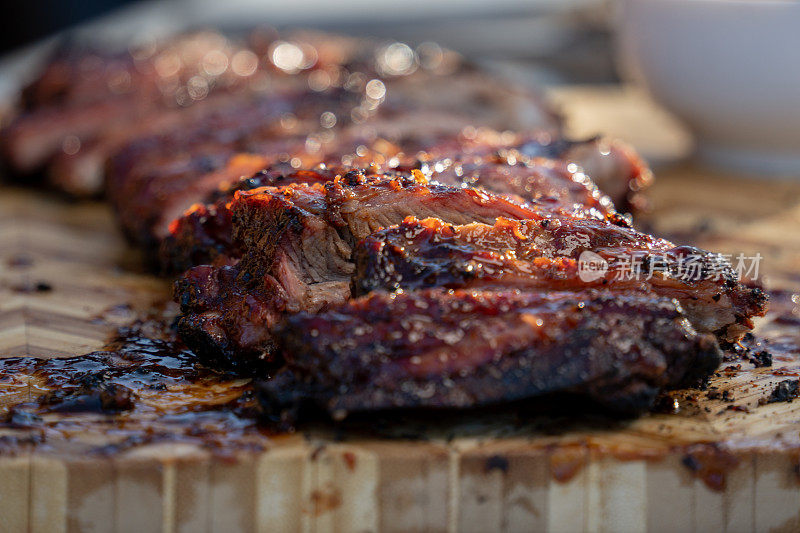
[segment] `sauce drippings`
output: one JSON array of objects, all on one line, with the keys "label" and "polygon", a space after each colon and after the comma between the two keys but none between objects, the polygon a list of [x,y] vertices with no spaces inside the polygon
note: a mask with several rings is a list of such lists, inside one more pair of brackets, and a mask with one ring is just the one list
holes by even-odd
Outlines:
[{"label": "sauce drippings", "polygon": [[243,449],[263,449],[267,442],[257,422],[257,403],[252,392],[250,380],[203,367],[165,325],[150,321],[120,331],[120,335],[104,350],[74,357],[49,359],[23,358],[0,359],[0,449],[32,443],[42,450],[111,453],[133,446],[169,440],[194,443],[217,453],[224,454]]}]

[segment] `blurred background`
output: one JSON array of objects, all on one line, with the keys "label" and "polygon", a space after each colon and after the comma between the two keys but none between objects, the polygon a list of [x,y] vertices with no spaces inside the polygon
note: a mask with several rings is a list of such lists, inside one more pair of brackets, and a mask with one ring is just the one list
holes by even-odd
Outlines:
[{"label": "blurred background", "polygon": [[[0,40],[0,99],[15,92],[28,69],[57,41],[65,38],[124,43],[194,28],[213,27],[233,31],[254,26],[305,27],[416,44],[432,40],[457,51],[486,68],[517,82],[542,88],[557,106],[568,99],[572,106],[567,115],[567,132],[579,136],[601,132],[629,139],[655,165],[684,159],[694,152],[711,165],[749,173],[797,176],[800,172],[800,51],[800,3],[795,0],[470,0],[406,0],[398,3],[381,0],[276,0],[264,2],[259,0],[87,0],[79,1],[31,0],[7,5]],[[584,97],[569,92],[587,86],[595,89]],[[597,102],[602,87],[611,88],[606,101]],[[581,114],[580,126],[570,129],[572,114]]]},{"label": "blurred background", "polygon": [[332,2],[325,0],[263,1],[253,0],[171,0],[163,1],[103,0],[66,1],[52,0],[32,0],[13,3],[4,17],[6,28],[0,34],[0,51],[7,53],[82,24],[81,35],[104,34],[112,27],[117,36],[127,33],[136,38],[144,30],[156,33],[207,25],[227,27],[251,26],[255,23],[277,26],[302,26],[342,32],[347,34],[375,36],[415,43],[434,40],[475,59],[500,60],[510,68],[518,68],[541,83],[586,82],[610,82],[618,78],[611,56],[609,23],[610,5],[602,0],[497,0],[490,2],[471,0],[409,0],[402,2],[359,0]]},{"label": "blurred background", "polygon": [[[26,79],[55,43],[65,39],[125,43],[131,40],[144,40],[186,29],[209,27],[233,30],[261,25],[277,27],[305,27],[416,44],[431,40],[455,50],[489,70],[520,83],[545,90],[558,107],[562,100],[576,101],[567,86],[617,87],[621,77],[614,56],[613,20],[616,2],[612,0],[496,0],[492,2],[473,0],[407,0],[401,3],[378,0],[348,0],[340,3],[323,0],[230,0],[223,2],[216,0],[88,0],[82,1],[32,0],[11,6],[12,12],[5,20],[6,28],[0,35],[0,101],[13,99],[21,80]],[[636,146],[656,164],[674,159],[688,150],[688,141],[678,125],[666,117],[671,129],[636,135]],[[635,112],[621,118],[616,110],[610,126],[608,113],[595,111],[607,108],[588,101],[584,109],[576,109],[582,120],[570,133],[585,137],[601,132],[628,138],[628,123],[642,114]],[[665,134],[670,143],[661,142]]]}]

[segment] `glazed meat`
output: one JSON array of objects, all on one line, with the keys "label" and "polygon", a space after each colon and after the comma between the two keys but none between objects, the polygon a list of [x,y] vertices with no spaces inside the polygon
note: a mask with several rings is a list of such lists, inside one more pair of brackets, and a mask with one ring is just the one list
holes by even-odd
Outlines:
[{"label": "glazed meat", "polygon": [[[101,173],[106,159],[129,142],[170,130],[185,129],[200,114],[209,114],[222,107],[245,102],[259,95],[307,91],[315,74],[324,79],[344,65],[363,61],[356,40],[311,33],[285,35],[283,41],[273,32],[254,31],[245,39],[204,31],[183,34],[163,42],[148,42],[119,47],[124,51],[109,51],[105,48],[69,46],[59,49],[38,78],[23,90],[18,115],[2,133],[4,154],[12,170],[24,174],[47,167],[54,186],[77,195],[97,195],[102,189]],[[293,58],[291,62],[280,61],[281,52]]]},{"label": "glazed meat", "polygon": [[[291,128],[310,128],[308,121],[318,124],[320,115],[330,110],[349,115],[351,108],[359,102],[356,95],[337,90],[322,94],[310,92],[256,98],[251,101],[238,103],[236,107],[200,117],[180,129],[169,133],[143,138],[131,143],[109,160],[107,167],[107,197],[117,211],[122,227],[133,242],[154,249],[167,234],[170,222],[220,187],[241,177],[251,175],[271,162],[277,162],[283,153],[299,157],[305,150],[306,139],[292,135]],[[271,160],[260,157],[231,159],[237,152],[241,152],[252,136],[258,136],[263,143],[270,137],[273,155]],[[289,124],[287,116],[293,117]]]},{"label": "glazed meat", "polygon": [[[202,135],[187,136],[183,128],[167,136],[160,136],[131,143],[110,159],[108,167],[108,198],[118,207],[123,228],[134,241],[151,246],[156,245],[167,235],[170,222],[195,203],[202,203],[208,195],[260,169],[252,168],[244,174],[230,162],[239,151],[254,154],[253,160],[263,160],[262,168],[268,164],[291,162],[295,168],[340,160],[343,154],[353,154],[361,149],[365,132],[381,134],[380,123],[398,124],[384,117],[400,113],[382,104],[359,124],[352,123],[352,115],[361,104],[361,97],[349,91],[331,90],[321,93],[312,91],[287,96],[282,100],[273,96],[265,97],[255,104],[244,104],[235,111],[227,110],[212,117],[203,117],[185,128]],[[413,127],[442,128],[449,132],[456,132],[470,122],[466,116],[439,113],[438,117],[430,114],[419,116]],[[337,117],[335,127],[326,134],[314,136],[323,115]],[[406,121],[413,114],[410,107],[404,111]]]},{"label": "glazed meat", "polygon": [[[290,161],[294,168],[305,168],[321,163],[339,166],[349,160],[348,166],[373,164],[381,151],[401,146],[405,151],[427,146],[444,137],[453,136],[477,119],[466,111],[476,106],[475,102],[463,102],[463,111],[422,108],[400,92],[401,80],[386,81],[387,99],[371,103],[368,111],[364,110],[365,100],[361,92],[337,88],[280,95],[268,95],[209,116],[203,116],[171,133],[129,143],[111,158],[107,167],[107,196],[119,211],[121,224],[134,242],[154,247],[168,235],[169,224],[193,204],[204,203],[209,195],[261,168],[250,168],[246,174],[230,163],[238,153],[247,153],[252,160],[264,160],[264,165]],[[598,192],[588,191],[586,183],[569,184],[576,196],[599,205],[604,203]],[[548,176],[543,179],[562,183],[573,178],[563,171],[559,176]],[[390,170],[390,164],[378,165],[384,171]],[[393,159],[381,154],[380,159]],[[398,95],[391,100],[388,94]]]},{"label": "glazed meat", "polygon": [[307,403],[325,410],[338,420],[352,412],[417,407],[460,408],[514,401],[557,392],[579,393],[613,408],[628,412],[648,409],[661,388],[682,387],[706,376],[720,363],[721,353],[713,336],[698,334],[688,325],[676,304],[669,299],[624,292],[454,291],[427,289],[394,295],[378,292],[315,314],[304,312],[291,316],[274,332],[286,360],[285,369],[259,386],[266,416],[290,422]]},{"label": "glazed meat", "polygon": [[353,246],[373,232],[400,222],[413,213],[436,217],[454,224],[477,222],[493,223],[499,217],[514,219],[542,219],[550,215],[529,206],[473,189],[448,187],[428,180],[417,170],[411,177],[369,176],[352,171],[328,183],[297,183],[282,187],[266,187],[236,193],[231,207],[234,223],[233,239],[244,250],[241,260],[234,265],[200,266],[189,270],[176,285],[176,296],[184,313],[179,323],[179,329],[185,341],[204,358],[234,366],[258,364],[272,361],[273,345],[270,330],[286,313],[317,310],[348,300],[354,269],[351,259]]},{"label": "glazed meat", "polygon": [[[725,340],[734,341],[752,327],[751,319],[765,312],[766,298],[762,291],[739,284],[729,264],[716,255],[688,247],[680,247],[603,219],[581,218],[466,187],[451,187],[427,180],[419,169],[408,175],[369,175],[353,170],[328,182],[324,172],[289,174],[291,184],[237,191],[219,226],[233,225],[228,251],[235,248],[242,259],[221,252],[215,264],[191,268],[175,287],[184,314],[179,324],[183,339],[204,358],[234,366],[273,362],[274,342],[271,331],[286,315],[304,311],[315,312],[371,291],[414,290],[433,286],[478,288],[501,287],[525,290],[581,291],[593,287],[678,300],[697,331],[715,333]],[[606,265],[599,276],[581,271],[585,253]],[[285,175],[265,173],[262,180],[276,182]]]},{"label": "glazed meat", "polygon": [[[164,111],[184,109],[202,100],[210,93],[234,91],[248,84],[250,76],[242,76],[226,66],[234,62],[239,67],[253,52],[246,47],[231,44],[223,35],[213,32],[194,32],[177,37],[161,44],[147,43],[131,48],[130,52],[118,52],[82,47],[59,49],[38,78],[23,90],[19,115],[2,133],[4,154],[12,170],[25,174],[39,170],[60,154],[77,158],[84,145],[89,146],[109,132],[118,132],[133,124],[151,121],[154,129],[159,129]],[[84,175],[61,175],[65,189],[80,193],[96,193],[98,182],[89,185]]]},{"label": "glazed meat", "polygon": [[[499,220],[493,225],[476,223],[457,227],[437,219],[420,220],[410,217],[401,224],[374,233],[359,243],[354,252],[356,271],[353,284],[354,295],[365,294],[374,290],[408,290],[434,286],[478,288],[495,285],[531,290],[582,290],[593,287],[618,291],[651,293],[678,301],[696,329],[701,332],[713,332],[728,340],[736,340],[752,327],[751,317],[764,315],[766,308],[766,297],[760,289],[748,287],[739,282],[731,265],[720,256],[703,250],[674,244],[631,229],[589,219],[555,218],[536,220]],[[590,260],[599,260],[602,270],[587,271]]]},{"label": "glazed meat", "polygon": [[[500,132],[484,128],[469,128],[457,137],[445,139],[426,148],[419,156],[419,165],[436,173],[436,179],[448,183],[460,182],[498,192],[514,192],[529,201],[554,202],[563,205],[567,200],[605,212],[614,207],[622,213],[642,206],[644,201],[641,192],[651,185],[653,177],[646,163],[627,145],[619,140],[603,138],[576,141],[554,136],[546,131],[514,133],[506,131]],[[570,179],[557,179],[559,174]]]},{"label": "glazed meat", "polygon": [[[340,170],[331,168],[318,168],[314,170],[295,170],[288,164],[280,164],[260,171],[250,177],[239,181],[224,190],[213,193],[206,204],[196,204],[180,217],[172,222],[169,229],[170,233],[160,246],[159,256],[162,270],[166,272],[182,272],[194,266],[208,264],[226,263],[239,258],[242,252],[241,247],[233,240],[233,219],[230,207],[234,194],[238,191],[245,191],[268,186],[284,186],[294,184],[322,184],[335,178]],[[246,155],[241,164],[242,168],[252,162],[257,164],[261,161]]]},{"label": "glazed meat", "polygon": [[536,95],[490,76],[435,45],[410,46],[314,34],[256,33],[242,40],[203,31],[125,53],[61,51],[23,93],[16,118],[1,132],[3,157],[18,174],[45,171],[55,187],[81,197],[103,189],[128,237],[152,255],[157,248],[165,272],[187,271],[174,285],[182,313],[177,325],[180,336],[203,361],[264,380],[258,387],[266,415],[290,421],[307,404],[341,418],[349,412],[418,407],[459,408],[485,405],[562,392],[582,395],[621,411],[648,409],[659,390],[691,384],[707,376],[721,361],[717,339],[736,341],[765,310],[764,294],[739,282],[729,264],[716,255],[633,231],[628,213],[642,204],[640,193],[653,179],[647,167],[626,144],[601,138],[576,141],[561,137],[558,120]]},{"label": "glazed meat", "polygon": [[[307,131],[287,129],[285,135],[327,134],[330,122],[339,122],[338,129],[352,118],[358,124],[370,117],[378,106],[388,101],[395,111],[370,120],[369,132],[379,131],[388,138],[403,135],[427,120],[430,131],[456,131],[469,124],[557,129],[558,119],[533,92],[500,82],[465,63],[457,54],[429,43],[414,50],[402,43],[389,44],[311,32],[290,32],[279,35],[274,32],[254,31],[244,39],[208,31],[184,34],[162,43],[144,43],[119,52],[94,47],[66,47],[59,49],[36,80],[23,90],[17,117],[2,133],[4,154],[11,168],[22,175],[46,168],[53,185],[74,195],[97,195],[100,191],[105,160],[132,143],[138,147],[134,152],[141,154],[141,140],[163,133],[203,130],[203,120],[196,119],[227,107],[235,115],[238,106],[254,98],[344,89],[359,101],[339,114],[340,105],[322,111],[333,115],[312,117],[316,125]],[[257,131],[241,131],[238,150],[258,152],[259,156],[275,156],[270,135],[264,137]],[[188,155],[203,160],[203,148],[190,141],[174,159],[163,160],[163,164],[175,165]],[[203,163],[213,171],[221,170],[228,155]],[[133,174],[150,169],[158,175],[158,164],[143,163]],[[231,143],[230,132],[215,139],[222,144]],[[124,180],[125,165],[110,174]],[[207,173],[202,164],[194,164],[195,175]],[[287,111],[283,122],[290,125],[296,117]]]},{"label": "glazed meat", "polygon": [[197,103],[187,108],[165,109],[109,125],[95,137],[85,139],[77,145],[78,150],[60,151],[51,158],[47,166],[47,178],[54,187],[75,197],[90,197],[100,195],[104,190],[106,163],[110,156],[137,139],[149,137],[178,129],[202,119],[212,113],[234,113],[236,105],[244,98],[239,91],[230,90],[225,94],[215,93],[205,98],[201,103]]},{"label": "glazed meat", "polygon": [[119,98],[91,104],[91,111],[80,108],[74,109],[58,107],[54,109],[48,108],[20,117],[9,125],[2,133],[3,155],[9,166],[15,172],[26,175],[41,170],[46,163],[60,151],[72,152],[107,125],[127,122],[144,113],[148,113],[153,107],[147,102],[131,102],[126,99]]},{"label": "glazed meat", "polygon": [[[523,146],[514,150],[503,148],[499,140],[509,136],[488,130],[475,133],[481,140],[460,135],[440,139],[428,153],[413,141],[404,145],[419,148],[413,156],[405,155],[396,144],[381,140],[362,146],[360,154],[335,154],[336,148],[346,148],[347,144],[339,144],[322,163],[319,178],[330,179],[338,173],[344,173],[358,165],[371,166],[369,172],[381,171],[401,176],[409,176],[413,170],[420,170],[433,179],[447,185],[477,188],[522,199],[539,208],[573,216],[612,220],[618,224],[628,224],[616,211],[612,201],[604,195],[577,165],[556,158],[577,146],[592,145],[599,151],[602,147],[593,141],[579,142],[553,140],[551,135],[540,132],[539,136],[530,134]],[[161,247],[161,267],[165,272],[177,272],[198,264],[210,263],[222,256],[237,257],[238,250],[231,248],[229,203],[235,191],[273,183],[263,181],[265,175],[274,176],[277,166],[253,177],[235,182],[222,193],[217,189],[202,203],[196,205],[171,224],[170,233]],[[256,155],[238,155],[249,161],[257,162],[266,160]],[[289,175],[296,171],[289,166],[283,165]],[[535,155],[523,156],[520,151],[524,148],[526,153]]]}]

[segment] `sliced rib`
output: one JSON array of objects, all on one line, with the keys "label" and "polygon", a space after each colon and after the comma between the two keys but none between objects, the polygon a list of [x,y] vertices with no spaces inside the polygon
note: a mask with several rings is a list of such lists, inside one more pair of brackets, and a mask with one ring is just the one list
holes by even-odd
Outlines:
[{"label": "sliced rib", "polygon": [[[763,315],[766,309],[766,295],[759,289],[741,284],[730,264],[719,255],[696,248],[681,246],[633,230],[589,219],[559,218],[536,220],[499,220],[493,225],[476,223],[460,226],[449,224],[437,219],[418,220],[412,217],[400,224],[372,234],[357,246],[354,255],[357,268],[353,287],[357,295],[376,290],[414,289],[433,286],[460,287],[478,287],[496,284],[525,289],[583,290],[589,287],[604,287],[615,290],[651,293],[679,301],[697,330],[703,332],[713,332],[730,341],[738,339],[753,326],[752,317]],[[593,258],[607,269],[596,275],[588,270],[588,264]]]},{"label": "sliced rib", "polygon": [[269,417],[289,419],[308,402],[327,411],[336,419],[351,412],[403,408],[465,408],[520,400],[557,392],[580,394],[622,411],[639,411],[649,408],[660,389],[683,386],[706,376],[720,363],[721,354],[713,336],[696,334],[672,300],[634,293],[509,291],[456,291],[429,289],[398,294],[374,293],[316,314],[303,312],[287,318],[275,335],[287,365],[275,378],[260,384],[262,402]]}]

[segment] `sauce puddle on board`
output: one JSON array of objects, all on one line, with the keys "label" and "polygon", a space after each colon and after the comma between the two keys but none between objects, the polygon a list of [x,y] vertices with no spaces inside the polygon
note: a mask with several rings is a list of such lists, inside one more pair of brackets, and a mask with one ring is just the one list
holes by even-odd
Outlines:
[{"label": "sauce puddle on board", "polygon": [[0,452],[30,444],[41,450],[110,453],[134,446],[165,441],[190,442],[222,454],[245,449],[259,450],[265,447],[264,429],[257,424],[257,403],[253,394],[250,380],[206,368],[175,337],[170,329],[157,321],[148,321],[120,330],[120,335],[105,350],[68,358],[41,359],[28,357],[0,359]]}]

